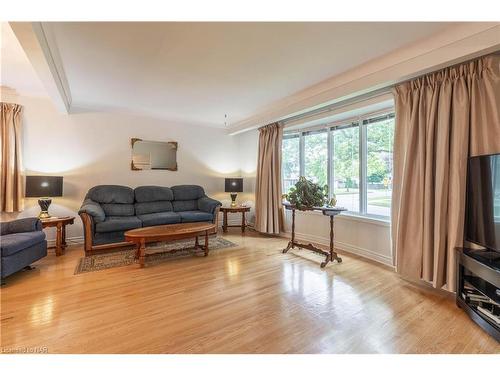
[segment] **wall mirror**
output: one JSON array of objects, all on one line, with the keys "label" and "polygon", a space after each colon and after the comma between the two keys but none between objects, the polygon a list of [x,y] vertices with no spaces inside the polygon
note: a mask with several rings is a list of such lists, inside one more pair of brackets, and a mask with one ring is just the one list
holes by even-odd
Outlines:
[{"label": "wall mirror", "polygon": [[133,170],[164,170],[177,171],[177,166],[176,155],[178,146],[176,142],[147,141],[137,138],[131,138],[132,155],[131,168]]}]

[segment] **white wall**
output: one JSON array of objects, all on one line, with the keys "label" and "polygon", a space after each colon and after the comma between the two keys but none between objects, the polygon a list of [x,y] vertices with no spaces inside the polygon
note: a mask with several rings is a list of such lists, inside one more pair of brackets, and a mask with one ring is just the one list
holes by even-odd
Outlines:
[{"label": "white wall", "polygon": [[[198,184],[204,186],[209,195],[228,204],[230,199],[224,191],[224,176],[240,176],[244,178],[244,192],[238,195],[238,202],[249,204],[252,208],[247,220],[254,222],[254,200],[258,145],[258,131],[254,130],[230,137],[221,129],[185,125],[141,116],[111,113],[84,113],[65,115],[58,113],[49,99],[21,97],[17,101],[24,106],[23,131],[23,161],[26,174],[64,175],[64,197],[54,199],[49,211],[55,216],[76,215],[76,224],[68,227],[69,240],[81,241],[82,227],[77,212],[88,189],[99,184],[120,184],[132,187],[150,184],[169,186],[180,184]],[[391,265],[390,224],[340,215],[336,220],[336,245],[340,248]],[[178,154],[178,171],[131,171],[130,166],[131,153],[130,140],[135,137],[151,140],[177,141],[179,145]],[[298,213],[296,225],[297,238],[327,245],[329,241],[328,219],[317,213]],[[25,211],[13,214],[1,214],[0,220],[9,220],[19,217],[37,216],[39,209],[36,199],[25,199]],[[290,231],[290,215],[287,213],[287,230]],[[49,240],[54,238],[53,230],[48,232]],[[230,221],[239,222],[239,217],[234,216]]]},{"label": "white wall", "polygon": [[[204,187],[209,195],[225,202],[229,199],[224,192],[224,176],[239,176],[239,166],[237,141],[234,137],[227,135],[223,129],[176,124],[168,121],[132,115],[109,113],[82,113],[67,115],[59,114],[49,99],[21,97],[16,101],[24,106],[23,125],[23,162],[26,175],[43,174],[64,176],[64,197],[54,199],[49,211],[55,216],[73,215],[77,217],[75,224],[68,227],[68,238],[77,238],[82,236],[82,226],[77,212],[88,189],[99,184],[119,184],[133,187],[150,184],[155,185],[170,186],[178,184],[198,184]],[[134,137],[150,140],[178,141],[178,171],[134,171],[130,169],[131,153],[130,138]],[[40,210],[36,200],[28,198],[25,202],[25,210],[18,214],[1,214],[0,220],[9,220],[19,217],[36,216]],[[54,232],[49,232],[49,239],[54,239]]]},{"label": "white wall", "polygon": [[[345,214],[336,217],[335,222],[336,247],[343,250],[389,265],[393,265],[391,249],[390,223],[361,217],[356,217]],[[258,148],[258,130],[254,130],[236,135],[240,160],[241,173],[244,178],[245,190],[245,198],[253,208],[254,202],[255,182]],[[296,212],[296,234],[298,239],[313,242],[329,246],[329,219],[318,212]],[[291,212],[286,212],[286,230],[289,236],[291,230]],[[254,217],[252,208],[252,221]]]}]

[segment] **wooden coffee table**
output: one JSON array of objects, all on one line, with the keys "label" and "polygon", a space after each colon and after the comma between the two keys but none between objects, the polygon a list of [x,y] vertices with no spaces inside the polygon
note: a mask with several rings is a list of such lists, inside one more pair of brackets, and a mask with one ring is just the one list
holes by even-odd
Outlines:
[{"label": "wooden coffee table", "polygon": [[[135,229],[125,232],[125,239],[127,242],[131,242],[137,245],[137,249],[136,256],[139,260],[140,268],[145,267],[146,243],[151,242],[158,242],[163,241],[167,242],[175,240],[190,238],[195,238],[195,244],[194,249],[198,248],[204,250],[204,255],[207,256],[209,251],[208,242],[208,235],[216,229],[214,223],[202,222],[198,222],[194,223],[186,223],[162,225]],[[198,238],[200,236],[204,236],[204,246],[200,245]]]}]

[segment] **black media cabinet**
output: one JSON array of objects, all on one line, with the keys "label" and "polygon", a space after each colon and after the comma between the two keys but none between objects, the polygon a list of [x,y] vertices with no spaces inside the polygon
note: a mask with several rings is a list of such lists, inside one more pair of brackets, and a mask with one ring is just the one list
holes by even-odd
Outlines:
[{"label": "black media cabinet", "polygon": [[500,342],[500,325],[487,315],[481,311],[482,304],[491,305],[493,303],[483,302],[478,302],[478,300],[489,300],[496,304],[500,304],[500,253],[482,250],[478,250],[466,248],[457,248],[457,283],[456,304],[461,308],[480,326],[498,341]]}]

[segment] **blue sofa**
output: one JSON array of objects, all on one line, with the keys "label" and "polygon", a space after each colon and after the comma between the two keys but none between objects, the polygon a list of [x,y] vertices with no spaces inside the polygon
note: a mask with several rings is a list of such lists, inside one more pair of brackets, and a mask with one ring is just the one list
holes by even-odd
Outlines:
[{"label": "blue sofa", "polygon": [[7,222],[0,223],[0,277],[2,280],[6,277],[28,266],[32,263],[46,256],[47,254],[47,243],[45,234],[42,229],[42,224],[38,218],[25,218]]},{"label": "blue sofa", "polygon": [[218,218],[218,212],[221,205],[219,201],[207,197],[202,187],[195,185],[182,185],[170,187],[150,186],[143,186],[133,189],[129,187],[117,185],[98,185],[89,190],[79,211],[84,227],[84,247],[86,255],[95,250],[102,250],[131,244],[124,240],[124,232],[135,228],[187,222],[212,222],[217,224]]}]

